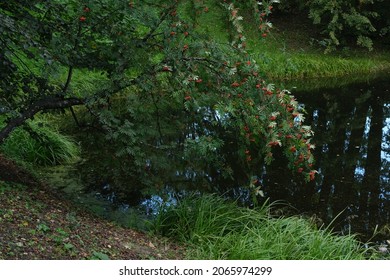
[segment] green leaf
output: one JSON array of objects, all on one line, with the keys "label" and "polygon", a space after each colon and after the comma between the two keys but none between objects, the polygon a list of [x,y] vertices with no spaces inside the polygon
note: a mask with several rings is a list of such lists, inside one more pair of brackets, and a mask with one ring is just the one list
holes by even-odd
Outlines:
[{"label": "green leaf", "polygon": [[70,243],[66,243],[65,245],[64,243],[64,249],[68,250],[72,250],[76,247],[74,245]]},{"label": "green leaf", "polygon": [[109,256],[107,254],[100,252],[98,252],[94,251],[93,254],[92,259],[99,260],[110,260]]}]

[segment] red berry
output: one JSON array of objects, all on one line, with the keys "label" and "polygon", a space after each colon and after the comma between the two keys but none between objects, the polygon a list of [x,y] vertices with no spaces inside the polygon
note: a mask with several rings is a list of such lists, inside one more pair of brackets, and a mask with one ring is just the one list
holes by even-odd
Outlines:
[{"label": "red berry", "polygon": [[296,151],[296,147],[294,146],[293,145],[290,149],[291,152],[295,153]]},{"label": "red berry", "polygon": [[162,70],[165,71],[171,71],[171,68],[170,67],[165,65],[166,66],[163,66]]},{"label": "red berry", "polygon": [[311,171],[309,174],[310,180],[311,181],[315,179],[315,171]]},{"label": "red berry", "polygon": [[85,22],[86,21],[86,17],[82,16],[79,18],[80,23],[81,22]]},{"label": "red berry", "polygon": [[268,146],[272,146],[270,147],[275,146],[279,145],[279,142],[277,141],[271,141],[273,142],[270,142],[269,141]]}]

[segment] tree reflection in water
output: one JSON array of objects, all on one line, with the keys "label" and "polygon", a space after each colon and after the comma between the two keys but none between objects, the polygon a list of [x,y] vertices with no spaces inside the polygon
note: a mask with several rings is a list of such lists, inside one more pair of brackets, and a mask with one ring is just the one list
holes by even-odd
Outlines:
[{"label": "tree reflection in water", "polygon": [[[258,168],[257,177],[265,195],[262,199],[279,200],[286,202],[296,209],[293,214],[305,214],[318,217],[320,223],[328,224],[332,222],[331,228],[344,232],[360,233],[364,241],[371,238],[375,228],[388,228],[384,235],[377,235],[379,239],[390,239],[390,77],[367,83],[354,84],[337,88],[324,88],[303,92],[292,92],[307,110],[306,124],[311,125],[315,133],[313,141],[316,145],[314,152],[318,174],[315,181],[308,183],[293,177],[283,158],[277,156],[270,166]],[[233,188],[237,186],[245,186],[248,181],[248,176],[237,163],[235,142],[227,137],[224,142],[233,144],[225,146],[226,159],[233,168],[233,179],[220,176],[217,169],[205,176],[217,186],[214,191],[236,198],[244,204],[252,202],[247,188]],[[149,198],[143,198],[141,205],[147,208],[147,212],[155,212],[163,199],[157,194]],[[180,195],[167,183],[162,196],[175,197]],[[142,196],[131,195],[140,199],[133,203],[125,199],[125,205],[137,205]],[[195,176],[203,174],[191,172],[185,176]]]},{"label": "tree reflection in water", "polygon": [[308,184],[301,182],[294,182],[287,170],[281,168],[283,164],[283,159],[276,160],[267,170],[267,174],[263,178],[267,195],[273,200],[281,199],[287,201],[301,212],[314,213],[327,223],[331,222],[339,214],[333,225],[336,230],[356,232],[371,237],[376,226],[380,227],[390,223],[390,116],[390,78],[369,82],[329,89],[325,88],[309,92],[294,92],[298,99],[303,102],[307,113],[306,123],[311,124],[315,133],[314,142],[316,146],[315,152],[316,166],[319,172],[315,183]]}]

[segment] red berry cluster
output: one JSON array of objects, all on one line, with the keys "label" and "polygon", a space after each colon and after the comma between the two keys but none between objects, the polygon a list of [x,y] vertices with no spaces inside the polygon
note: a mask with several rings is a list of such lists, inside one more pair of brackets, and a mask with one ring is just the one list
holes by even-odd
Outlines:
[{"label": "red berry cluster", "polygon": [[88,6],[84,6],[83,9],[83,11],[84,15],[80,16],[79,19],[80,22],[85,22],[87,19],[86,14],[90,12],[90,8]]}]

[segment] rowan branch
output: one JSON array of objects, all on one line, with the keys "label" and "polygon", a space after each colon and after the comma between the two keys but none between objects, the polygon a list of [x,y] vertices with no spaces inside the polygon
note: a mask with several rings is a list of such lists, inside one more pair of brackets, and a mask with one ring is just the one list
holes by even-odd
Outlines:
[{"label": "rowan branch", "polygon": [[50,96],[52,97],[47,97],[39,100],[31,104],[27,109],[20,113],[18,117],[13,118],[9,120],[5,127],[0,131],[0,144],[4,141],[9,134],[16,128],[23,124],[27,120],[32,118],[36,114],[44,110],[55,109],[59,109],[68,108],[77,105],[82,105],[86,102],[82,99],[78,98],[66,98],[56,97]]}]

